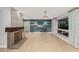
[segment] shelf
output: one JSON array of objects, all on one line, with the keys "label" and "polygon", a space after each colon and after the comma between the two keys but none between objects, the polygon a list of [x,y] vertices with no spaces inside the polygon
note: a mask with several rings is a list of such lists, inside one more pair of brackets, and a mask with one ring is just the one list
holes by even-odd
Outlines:
[{"label": "shelf", "polygon": [[57,32],[58,33],[64,36],[69,37],[69,31],[68,30],[58,29]]},{"label": "shelf", "polygon": [[69,32],[69,30],[61,29],[57,29],[59,30]]}]

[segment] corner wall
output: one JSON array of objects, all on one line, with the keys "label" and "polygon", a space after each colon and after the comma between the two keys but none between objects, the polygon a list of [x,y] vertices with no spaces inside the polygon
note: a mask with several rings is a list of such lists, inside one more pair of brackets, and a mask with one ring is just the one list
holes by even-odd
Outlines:
[{"label": "corner wall", "polygon": [[25,21],[24,24],[24,31],[26,32],[30,32],[30,21]]},{"label": "corner wall", "polygon": [[5,27],[10,27],[11,25],[11,8],[9,7],[1,7],[0,10],[0,48],[7,48],[7,32],[5,32]]},{"label": "corner wall", "polygon": [[58,23],[56,19],[53,19],[52,22],[52,31],[55,35],[57,32],[57,27]]},{"label": "corner wall", "polygon": [[79,48],[79,9],[76,9],[71,12],[70,13],[69,23],[70,22],[69,24],[70,28],[70,32],[69,30],[70,34],[68,35],[70,35],[69,39],[73,45],[77,48]]}]

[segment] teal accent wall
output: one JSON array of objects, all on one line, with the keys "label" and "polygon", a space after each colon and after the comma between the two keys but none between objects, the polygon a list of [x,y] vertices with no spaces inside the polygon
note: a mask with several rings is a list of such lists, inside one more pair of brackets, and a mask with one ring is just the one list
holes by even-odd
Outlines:
[{"label": "teal accent wall", "polygon": [[51,32],[51,20],[30,20],[30,32]]}]

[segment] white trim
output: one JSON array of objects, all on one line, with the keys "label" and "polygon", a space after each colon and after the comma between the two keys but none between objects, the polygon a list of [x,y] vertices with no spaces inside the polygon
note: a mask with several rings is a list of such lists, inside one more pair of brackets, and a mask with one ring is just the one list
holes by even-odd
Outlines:
[{"label": "white trim", "polygon": [[0,45],[0,48],[7,48],[7,46],[5,45]]}]

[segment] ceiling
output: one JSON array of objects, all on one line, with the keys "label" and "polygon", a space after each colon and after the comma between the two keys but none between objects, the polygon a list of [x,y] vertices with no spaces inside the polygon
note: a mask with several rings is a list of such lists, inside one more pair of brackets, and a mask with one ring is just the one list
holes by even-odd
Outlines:
[{"label": "ceiling", "polygon": [[17,9],[23,12],[23,15],[24,19],[41,19],[44,15],[44,11],[46,10],[47,11],[47,15],[49,18],[50,19],[58,16],[63,14],[64,13],[65,13],[75,7],[14,7]]}]

